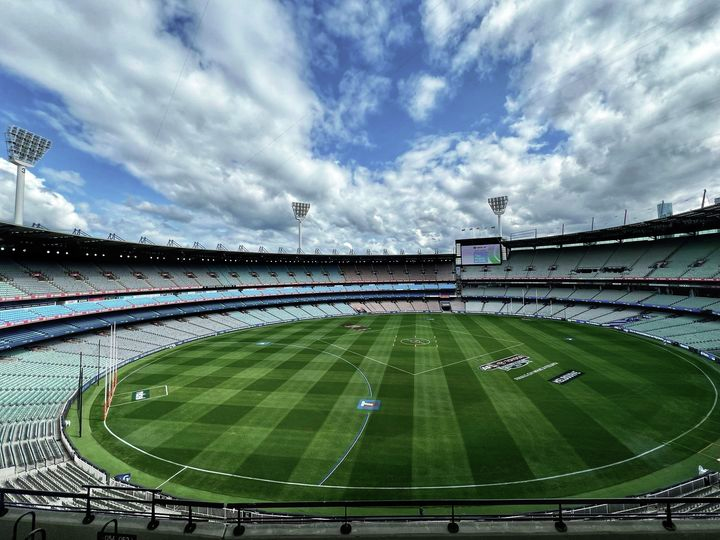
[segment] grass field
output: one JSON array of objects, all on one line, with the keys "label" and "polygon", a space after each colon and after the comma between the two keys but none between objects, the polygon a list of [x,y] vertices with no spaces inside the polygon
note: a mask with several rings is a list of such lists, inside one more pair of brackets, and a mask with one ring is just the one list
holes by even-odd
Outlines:
[{"label": "grass field", "polygon": [[[101,420],[102,403],[97,387],[86,393],[86,435],[73,441],[84,456],[113,474],[132,472],[132,481],[179,496],[213,500],[304,500],[632,495],[695,476],[698,465],[716,469],[720,446],[717,442],[720,419],[716,387],[720,374],[714,365],[679,349],[607,329],[554,321],[448,314],[405,314],[322,319],[246,330],[207,339],[159,353],[125,367],[107,422]],[[481,370],[480,365],[517,354],[529,356],[530,364],[514,370]],[[572,369],[584,374],[564,384],[554,384],[550,379]],[[380,400],[379,411],[358,410],[361,400]],[[131,399],[141,389],[145,399]]]}]

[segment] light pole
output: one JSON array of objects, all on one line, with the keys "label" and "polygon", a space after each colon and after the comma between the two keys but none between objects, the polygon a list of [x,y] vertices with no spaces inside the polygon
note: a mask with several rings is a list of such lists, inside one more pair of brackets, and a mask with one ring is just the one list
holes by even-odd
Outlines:
[{"label": "light pole", "polygon": [[298,222],[298,253],[302,253],[302,224],[308,213],[310,208],[310,203],[292,202],[292,207],[294,214],[295,218]]},{"label": "light pole", "polygon": [[17,225],[23,225],[24,193],[25,174],[26,169],[35,165],[51,147],[51,141],[17,126],[10,126],[6,132],[6,142],[9,161],[17,166],[14,223]]},{"label": "light pole", "polygon": [[506,196],[497,197],[489,198],[488,202],[492,210],[497,217],[498,222],[497,227],[498,234],[500,238],[502,238],[502,234],[501,217],[504,213],[506,209],[508,202],[508,197]]}]

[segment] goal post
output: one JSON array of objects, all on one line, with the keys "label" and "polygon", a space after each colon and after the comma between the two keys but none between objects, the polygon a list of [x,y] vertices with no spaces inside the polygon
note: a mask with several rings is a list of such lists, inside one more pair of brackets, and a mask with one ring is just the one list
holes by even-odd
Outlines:
[{"label": "goal post", "polygon": [[110,350],[109,354],[106,358],[106,362],[104,390],[103,420],[106,420],[115,392],[118,381],[118,365],[117,342],[117,331],[115,323],[113,323],[110,332]]}]

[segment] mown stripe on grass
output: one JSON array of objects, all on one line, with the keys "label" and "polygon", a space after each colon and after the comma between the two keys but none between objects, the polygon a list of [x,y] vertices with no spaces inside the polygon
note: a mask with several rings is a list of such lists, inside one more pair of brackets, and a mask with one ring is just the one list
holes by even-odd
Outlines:
[{"label": "mown stripe on grass", "polygon": [[[516,444],[509,431],[510,427],[506,425],[500,413],[488,394],[483,383],[478,379],[476,366],[468,362],[453,365],[440,370],[445,376],[463,440],[463,447],[472,471],[473,483],[482,483],[535,478],[524,457],[523,452]],[[460,353],[466,357],[475,355],[479,349],[498,346],[500,342],[482,335],[482,342],[467,334],[451,333],[451,337]],[[460,319],[456,321],[463,328],[464,320]]]},{"label": "mown stripe on grass", "polygon": [[[296,408],[301,410],[304,401],[310,410],[317,407],[318,401],[311,402],[310,398],[330,401],[324,396],[307,396],[313,387],[327,381],[345,380],[356,373],[348,365],[334,363],[334,359],[316,351],[303,348],[302,342],[311,342],[304,339],[295,347],[287,347],[281,352],[285,359],[269,373],[272,378],[263,380],[280,381],[280,385],[273,384],[261,391],[247,390],[244,394],[257,395],[252,399],[256,404],[252,411],[245,416],[242,423],[226,430],[222,437],[198,458],[206,463],[220,464],[222,470],[250,475],[286,480],[293,471],[302,454],[301,448],[308,444],[313,431],[317,426],[319,416],[315,415],[305,418],[310,426],[308,430],[282,427],[283,422]],[[280,380],[272,375],[279,371],[283,376]],[[297,367],[298,359],[304,363],[302,367]],[[305,370],[313,371],[311,376],[306,375]]]},{"label": "mown stripe on grass", "polygon": [[[336,347],[328,348],[329,351],[338,352],[343,358],[356,364],[366,375],[371,382],[374,392],[374,398],[378,398],[378,391],[388,363],[393,355],[393,340],[402,322],[402,316],[371,316],[362,319],[372,319],[361,323],[372,327],[372,332],[363,332],[352,337],[352,343],[347,339],[343,340],[342,347],[349,350],[340,352]],[[385,409],[385,402],[378,413],[370,413],[370,417],[361,438],[357,442],[342,464],[326,482],[338,485],[352,485],[352,477],[356,472],[356,468],[366,466],[362,461],[365,457],[364,443],[367,437],[368,428]],[[375,475],[366,470],[368,480],[374,482],[378,481]],[[358,497],[357,492],[347,492],[349,497]],[[362,415],[366,414],[359,411],[354,411]],[[377,454],[378,450],[370,450]]]},{"label": "mown stripe on grass", "polygon": [[[354,452],[360,437],[365,434],[363,428],[369,420],[369,413],[357,410],[357,404],[360,399],[373,397],[374,393],[372,382],[368,379],[369,386],[356,370],[355,376],[348,379],[343,388],[338,381],[320,381],[311,389],[310,393],[331,394],[338,397],[332,405],[324,410],[320,425],[314,427],[315,435],[304,449],[300,463],[288,480],[299,481],[307,478],[306,464],[311,463],[326,471],[322,478],[318,477],[318,483],[328,481]],[[363,357],[357,355],[368,350],[357,345],[363,333],[342,329],[342,332],[332,332],[336,339],[330,343],[327,337],[321,342],[316,342],[313,347],[323,347],[327,354],[337,358],[336,363],[342,364],[351,363],[358,370]],[[342,348],[348,348],[359,354],[353,355],[343,354]],[[342,453],[338,454],[338,445],[343,445]],[[344,342],[342,347],[336,345],[338,341]]]},{"label": "mown stripe on grass", "polygon": [[[447,492],[459,496],[471,496],[479,494],[486,496],[513,495],[564,495],[586,491],[612,485],[626,480],[630,477],[635,477],[642,474],[644,469],[637,469],[634,465],[635,461],[575,477],[570,477],[532,484],[525,484],[510,486],[496,486],[487,489],[467,490]],[[196,493],[209,494],[210,490],[225,493],[229,496],[236,497],[248,497],[253,499],[264,498],[275,498],[279,497],[299,499],[318,496],[332,498],[340,498],[351,495],[355,497],[377,496],[379,492],[365,493],[367,492],[334,490],[327,491],[316,488],[296,488],[285,486],[280,490],[270,489],[265,489],[265,485],[261,482],[246,481],[229,478],[227,482],[209,485],[208,480],[209,476],[218,476],[198,473],[189,470],[178,477],[183,480],[188,476],[195,477],[194,481],[186,485],[191,486],[200,486],[207,489],[207,492],[198,487]],[[587,385],[582,377],[565,388],[566,392],[559,399],[555,396],[545,397],[546,391],[541,385],[550,386],[543,373],[542,378],[533,379],[531,378],[524,381],[530,384],[538,384],[538,400],[535,406],[540,407],[544,406],[545,402],[554,403],[563,397],[567,399],[569,395],[576,405],[586,408],[596,399],[587,388],[582,387]],[[653,456],[651,468],[654,472],[642,477],[643,481],[637,483],[638,487],[645,482],[652,483],[660,473],[656,472],[658,464],[667,460],[673,461],[685,452],[673,450],[673,445],[642,458],[643,461]],[[576,327],[576,325],[566,325],[562,323],[547,323],[565,327],[561,331],[573,336],[580,335],[587,328],[587,343],[598,343],[598,334],[588,327]],[[391,354],[385,354],[380,349],[376,349],[368,355],[391,362]],[[350,483],[343,476],[343,471],[339,470],[338,475],[333,477],[333,483],[342,485]],[[373,363],[368,363],[368,373],[373,370],[377,373],[382,373],[386,367]],[[407,492],[381,492],[383,497],[389,496],[391,497],[407,495]],[[172,485],[182,490],[185,494],[190,496],[193,492],[190,487],[186,490],[181,486]],[[317,375],[312,373],[308,370],[303,370],[304,375],[311,379]],[[418,402],[418,385],[413,393],[415,406]],[[297,369],[297,365],[286,364],[286,371]],[[153,473],[163,476],[158,467],[153,465]],[[414,445],[413,450],[413,460],[419,454],[418,449]],[[177,471],[176,467],[164,476],[161,481]],[[614,421],[609,425],[603,420],[599,423],[606,428],[611,427]],[[680,462],[674,461],[678,466],[683,464],[688,465],[687,459]],[[365,339],[370,337],[370,333],[366,333],[359,338]],[[514,463],[509,466],[508,470],[514,469],[518,463]],[[527,325],[536,328],[535,320]],[[323,397],[324,392],[318,392],[318,399]],[[302,461],[295,469],[299,473],[299,469],[302,465]],[[419,411],[415,410],[412,416],[417,417]],[[605,412],[596,409],[597,414],[605,414]],[[465,337],[458,334],[457,339],[465,339]],[[416,386],[420,377],[414,377]],[[481,454],[480,459],[488,459],[488,457]],[[611,394],[607,399],[612,400],[621,398],[613,398]],[[400,360],[412,362],[408,357]],[[445,376],[441,369],[436,373]],[[333,334],[340,334],[336,328]],[[640,491],[640,488],[631,488],[635,491]],[[370,324],[375,325],[377,321],[373,320]],[[460,384],[466,383],[461,377]],[[634,370],[635,366],[625,366]],[[413,484],[418,482],[413,476]],[[596,386],[591,389],[599,392]],[[488,329],[488,324],[481,325]],[[482,408],[482,403],[475,403]],[[544,446],[537,453],[542,453]],[[310,457],[306,452],[303,457]],[[281,376],[279,371],[274,375]],[[653,402],[646,398],[645,402]],[[332,407],[338,403],[333,401]],[[353,357],[348,352],[347,357]],[[638,366],[641,372],[643,366]],[[445,386],[447,386],[447,380],[444,380]],[[507,480],[506,474],[502,480]],[[158,482],[153,482],[152,485],[157,485]],[[301,362],[300,357],[295,360]],[[344,464],[342,469],[347,470]],[[422,490],[423,495],[428,493]],[[617,421],[622,422],[622,417]],[[361,475],[358,479],[365,478]],[[470,396],[472,400],[476,396]],[[367,485],[366,481],[361,485]],[[659,459],[662,454],[663,460]],[[454,367],[448,370],[453,371]],[[415,470],[415,463],[412,468]],[[473,420],[477,422],[477,417]],[[503,327],[507,330],[507,326]]]},{"label": "mown stripe on grass", "polygon": [[[361,365],[362,369],[372,370],[373,380],[380,382],[375,384],[376,397],[382,401],[381,410],[372,414],[363,436],[354,449],[351,461],[346,461],[349,471],[349,477],[345,475],[334,478],[333,483],[337,483],[344,477],[349,485],[405,486],[412,484],[412,434],[413,412],[413,376],[406,373],[390,369],[383,365],[364,360]],[[368,344],[369,348],[367,355],[376,358],[384,348],[385,360],[390,364],[397,355],[397,361],[406,365],[413,361],[409,358],[414,352],[397,347],[389,347],[399,327],[409,323],[414,323],[414,316],[401,315],[393,317],[382,317],[376,324],[381,323],[388,330],[378,332]]]},{"label": "mown stripe on grass", "polygon": [[[548,382],[546,391],[537,391],[528,395],[545,414],[552,419],[557,430],[570,440],[575,441],[575,451],[589,467],[593,467],[620,460],[636,455],[635,450],[627,445],[611,431],[599,423],[591,412],[593,399],[589,397],[584,385],[579,380],[567,385],[555,385]],[[531,328],[527,326],[518,326],[518,320],[507,319],[507,324],[524,344],[537,352],[547,349],[548,340],[542,340],[543,327]],[[558,372],[577,367],[581,370],[589,371],[585,376],[584,384],[590,376],[596,380],[608,379],[605,373],[594,370],[586,364],[557,349],[552,349],[562,368]],[[622,384],[623,391],[628,391],[631,387]],[[610,379],[614,388],[617,381]],[[536,383],[543,381],[532,381]]]},{"label": "mown stripe on grass", "polygon": [[[525,324],[519,319],[508,318],[504,322],[512,331],[517,338],[537,356],[542,356],[545,361],[559,362],[558,367],[548,371],[547,376],[551,377],[569,369],[576,369],[593,375],[591,379],[585,379],[586,384],[596,384],[603,387],[606,393],[622,396],[641,387],[646,387],[650,382],[645,378],[629,371],[621,366],[610,369],[608,363],[595,353],[602,349],[602,342],[597,343],[592,347],[584,348],[577,352],[575,342],[567,342],[557,332],[547,333],[548,328],[546,324],[532,326]],[[499,324],[499,320],[492,323]]]},{"label": "mown stripe on grass", "polygon": [[[368,394],[364,379],[358,379],[358,371],[349,364],[358,366],[362,360],[361,356],[350,354],[331,347],[325,339],[331,334],[347,343],[346,336],[358,341],[364,341],[368,346],[376,340],[364,338],[364,334],[344,329],[338,332],[336,321],[327,321],[328,333],[321,338],[303,343],[334,364],[324,380],[317,380],[312,392],[307,392],[303,401],[303,406],[310,401],[311,407],[318,408],[325,412],[326,421],[314,429],[315,433],[305,446],[296,446],[293,451],[298,460],[291,472],[290,463],[280,463],[288,473],[287,479],[293,481],[319,482],[347,449],[344,443],[351,441],[356,434],[364,415],[361,411],[356,410],[357,401],[355,397],[358,391],[362,391],[361,397]],[[254,483],[256,491],[267,497],[281,498],[294,496],[298,489],[292,486],[261,484]],[[348,429],[348,425],[330,417],[326,412],[337,407],[343,408],[353,421],[353,429]],[[348,464],[356,454],[354,448],[332,478],[333,483],[338,483],[337,475],[347,474]],[[281,421],[290,429],[294,421],[296,408]],[[357,385],[351,397],[340,394],[343,388],[350,388]],[[352,350],[361,355],[367,350],[353,345]],[[392,320],[388,319],[381,322],[375,321],[375,326],[392,324]],[[325,403],[320,404],[311,402],[318,399],[322,399]],[[343,373],[343,380],[337,377],[337,373]],[[316,415],[316,423],[320,422],[321,417]],[[265,459],[269,464],[275,457]],[[341,370],[351,370],[351,375]],[[236,490],[236,484],[228,487]],[[370,364],[375,369],[379,364]],[[373,381],[373,376],[368,374],[369,379]]]},{"label": "mown stripe on grass", "polygon": [[[584,340],[575,340],[562,347],[556,346],[551,350],[563,365],[562,371],[569,368],[581,369],[591,376],[582,376],[572,387],[587,389],[574,395],[575,403],[590,408],[604,407],[607,414],[606,429],[635,449],[642,448],[642,443],[660,439],[666,439],[682,432],[705,414],[712,402],[714,393],[708,391],[708,382],[702,374],[685,362],[679,362],[661,350],[655,356],[640,351],[637,356],[646,357],[642,359],[634,358],[613,362],[598,355],[596,351],[613,352],[617,347],[617,339],[634,339],[609,330],[594,329],[599,335],[589,331]],[[519,327],[537,332],[544,331],[553,331],[547,342],[559,341],[558,329],[546,323],[536,329],[527,325]],[[518,329],[520,339],[540,350],[543,339]],[[645,399],[647,395],[665,395],[664,399],[655,402]],[[645,376],[638,367],[644,364],[652,366]],[[671,381],[673,391],[669,393],[665,391],[667,381]],[[579,341],[580,354],[572,354],[572,350]],[[677,386],[676,380],[683,380],[682,388]],[[697,393],[698,383],[702,383],[701,393]],[[518,320],[509,323],[517,328]],[[635,372],[628,369],[629,364],[633,366]]]},{"label": "mown stripe on grass", "polygon": [[[152,423],[135,417],[135,406],[111,410],[108,423],[120,436],[151,452],[162,450],[163,456],[187,464],[207,446],[222,435],[222,431],[215,430],[216,437],[208,436],[208,428],[198,421],[220,401],[229,397],[236,401],[241,392],[236,389],[243,389],[255,379],[242,380],[243,370],[227,371],[225,365],[237,362],[238,356],[247,356],[236,349],[225,349],[222,355],[207,351],[197,357],[205,359],[204,366],[189,371],[205,374],[194,377],[177,365],[166,366],[168,380],[175,380],[172,375],[180,369],[182,376],[188,377],[185,385],[172,387],[172,397],[137,404],[143,417],[147,415],[141,411],[150,412],[155,411],[159,414]],[[252,359],[242,358],[246,371],[252,369],[257,377],[263,377],[280,366],[268,360],[278,359],[281,363],[286,356],[286,351],[275,351],[275,353],[257,355]],[[183,400],[181,406],[167,410],[164,400]],[[290,326],[286,335],[304,333],[302,329]],[[235,389],[221,389],[216,386],[229,380]],[[125,380],[124,388],[133,385],[134,375]],[[126,453],[133,454],[131,450],[126,447]],[[162,367],[162,361],[156,365]],[[262,363],[261,367],[253,367]]]},{"label": "mown stripe on grass", "polygon": [[[448,381],[440,368],[413,378],[414,388],[413,457],[413,485],[424,485],[463,484],[470,483],[473,477],[469,457],[466,453],[460,425],[454,408]],[[444,321],[433,325],[433,335],[441,336],[437,346],[419,348],[416,350],[427,357],[420,367],[424,368],[441,367],[445,358],[450,359],[457,358],[461,353],[456,344],[448,336],[447,327]]]}]

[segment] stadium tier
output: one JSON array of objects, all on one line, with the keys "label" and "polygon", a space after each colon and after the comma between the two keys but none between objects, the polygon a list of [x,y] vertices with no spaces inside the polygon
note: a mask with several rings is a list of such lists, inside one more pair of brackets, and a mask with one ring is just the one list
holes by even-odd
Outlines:
[{"label": "stadium tier", "polygon": [[[134,514],[153,496],[143,491],[122,493],[123,484],[79,454],[64,432],[74,420],[67,411],[80,386],[89,394],[102,384],[106,364],[113,354],[121,366],[200,339],[271,325],[339,318],[344,327],[361,335],[368,325],[349,322],[360,316],[425,317],[411,319],[417,333],[404,340],[414,347],[432,345],[433,336],[420,336],[423,322],[442,318],[442,313],[512,316],[520,319],[559,319],[633,333],[674,344],[712,359],[720,356],[720,235],[714,233],[627,239],[621,231],[615,239],[568,245],[537,241],[506,242],[507,253],[501,264],[459,265],[455,254],[392,256],[301,255],[217,252],[119,243],[6,226],[0,227],[0,366],[0,486],[9,505],[72,509],[86,508],[87,499],[32,493],[36,491],[73,493],[98,483],[94,510]],[[706,471],[699,478],[663,494],[708,497],[718,492],[717,474]],[[715,511],[713,503],[673,503],[674,512]],[[654,504],[646,503],[611,509],[615,512],[656,512]],[[186,515],[186,511],[164,502],[165,515]],[[592,515],[594,506],[573,511],[575,516]],[[246,515],[225,509],[222,518]],[[374,360],[372,350],[354,354]],[[118,327],[111,343],[110,326]],[[342,349],[328,343],[335,355]]]},{"label": "stadium tier", "polygon": [[477,280],[490,281],[502,279],[554,281],[567,279],[600,281],[623,280],[634,282],[711,280],[720,276],[720,237],[715,234],[698,237],[688,237],[653,240],[641,240],[575,247],[557,247],[545,246],[513,249],[506,261],[498,265],[465,266],[461,274],[461,279],[472,281]]},{"label": "stadium tier", "polygon": [[439,282],[453,280],[452,263],[447,256],[441,259],[428,261],[411,259],[407,262],[360,262],[352,264],[334,262],[322,266],[315,264],[292,264],[268,262],[263,264],[238,263],[187,265],[181,266],[172,263],[152,264],[137,263],[123,264],[89,263],[85,261],[67,260],[52,264],[38,260],[4,261],[0,265],[0,301],[96,296],[100,294],[122,294],[154,291],[215,290],[260,287],[293,286],[299,285],[312,286],[331,284],[421,282]]}]

